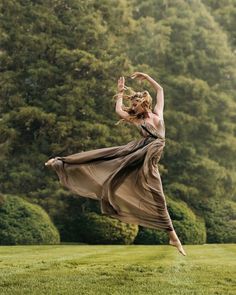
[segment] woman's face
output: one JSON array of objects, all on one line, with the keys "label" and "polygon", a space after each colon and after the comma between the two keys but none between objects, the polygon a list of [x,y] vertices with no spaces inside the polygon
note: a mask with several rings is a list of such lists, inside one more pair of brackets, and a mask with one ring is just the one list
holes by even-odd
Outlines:
[{"label": "woman's face", "polygon": [[141,105],[140,101],[139,101],[135,99],[133,99],[132,102],[132,107],[131,105],[132,110],[139,113],[143,111],[144,111],[144,110]]}]

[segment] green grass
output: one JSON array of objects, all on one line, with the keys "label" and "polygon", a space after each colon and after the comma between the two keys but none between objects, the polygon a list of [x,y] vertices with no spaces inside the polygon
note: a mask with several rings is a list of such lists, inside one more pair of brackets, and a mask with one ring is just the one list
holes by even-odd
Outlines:
[{"label": "green grass", "polygon": [[230,294],[236,294],[236,244],[185,245],[186,257],[179,254],[173,246],[147,245],[96,245],[61,244],[63,245],[25,246],[0,246],[0,295],[35,294],[68,294],[124,295],[129,294],[139,295],[154,294],[172,295],[185,294],[205,294],[217,294],[221,295]]}]

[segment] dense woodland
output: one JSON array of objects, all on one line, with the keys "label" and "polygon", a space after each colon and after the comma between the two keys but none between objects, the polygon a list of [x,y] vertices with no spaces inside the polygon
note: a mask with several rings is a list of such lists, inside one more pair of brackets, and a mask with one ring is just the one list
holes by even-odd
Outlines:
[{"label": "dense woodland", "polygon": [[[124,144],[140,136],[135,127],[127,124],[115,125],[119,118],[115,112],[113,96],[116,92],[117,79],[122,75],[127,77],[135,71],[146,72],[163,86],[165,95],[164,117],[166,128],[166,146],[159,165],[165,194],[176,229],[184,242],[204,242],[236,242],[236,236],[236,31],[236,1],[232,0],[86,0],[0,0],[0,192],[4,195],[15,195],[44,208],[60,232],[63,241],[83,241],[81,230],[90,214],[100,214],[99,202],[77,196],[60,186],[56,173],[44,167],[44,162],[53,156],[65,155],[93,149]],[[163,237],[161,232],[140,228],[136,242],[161,242]],[[155,99],[155,92],[147,82],[140,84],[128,78],[125,83],[139,91],[147,88]],[[96,222],[96,218],[92,217],[92,227]]]}]

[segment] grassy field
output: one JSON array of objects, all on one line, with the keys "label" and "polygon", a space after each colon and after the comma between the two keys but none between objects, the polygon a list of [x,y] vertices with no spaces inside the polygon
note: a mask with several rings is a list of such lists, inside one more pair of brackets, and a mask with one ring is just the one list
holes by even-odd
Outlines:
[{"label": "grassy field", "polygon": [[185,245],[186,256],[181,256],[173,246],[147,245],[111,245],[67,245],[24,246],[0,246],[0,295],[32,294],[38,294],[68,294],[95,294],[102,295],[109,294],[116,295],[133,294],[138,295],[155,294],[172,295],[185,294],[198,295],[217,294],[221,295],[236,294],[236,244]]}]

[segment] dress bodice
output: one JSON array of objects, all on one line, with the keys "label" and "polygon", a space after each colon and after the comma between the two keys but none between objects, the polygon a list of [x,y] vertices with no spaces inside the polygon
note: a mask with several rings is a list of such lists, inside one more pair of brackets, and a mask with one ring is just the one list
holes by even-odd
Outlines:
[{"label": "dress bodice", "polygon": [[150,136],[152,134],[157,137],[165,138],[165,124],[163,119],[160,119],[160,120],[157,127],[155,127],[151,124],[147,122],[146,123],[144,119],[142,124],[137,125],[137,126],[141,135],[145,137]]}]

